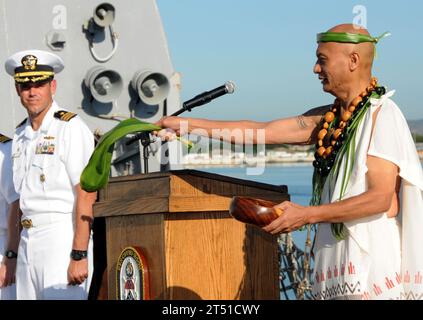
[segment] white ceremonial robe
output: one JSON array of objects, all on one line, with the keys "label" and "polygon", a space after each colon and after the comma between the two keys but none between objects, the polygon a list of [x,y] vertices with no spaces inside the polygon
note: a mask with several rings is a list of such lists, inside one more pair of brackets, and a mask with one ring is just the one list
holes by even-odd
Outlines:
[{"label": "white ceremonial robe", "polygon": [[[423,251],[420,247],[423,242],[423,172],[409,128],[403,114],[393,101],[389,99],[393,94],[394,90],[377,99],[371,99],[371,105],[357,131],[355,160],[351,175],[343,199],[359,195],[367,190],[366,161],[368,155],[378,157],[392,162],[398,166],[401,180],[400,199],[400,211],[396,218],[388,218],[385,212],[343,223],[349,232],[345,239],[339,241],[332,235],[330,223],[319,223],[314,247],[315,263],[313,277],[313,298],[318,299],[423,299]],[[326,181],[322,195],[322,203],[331,203],[339,201],[342,176],[346,166],[345,157],[341,164],[338,181]],[[380,105],[381,105],[372,134],[372,115]]]}]

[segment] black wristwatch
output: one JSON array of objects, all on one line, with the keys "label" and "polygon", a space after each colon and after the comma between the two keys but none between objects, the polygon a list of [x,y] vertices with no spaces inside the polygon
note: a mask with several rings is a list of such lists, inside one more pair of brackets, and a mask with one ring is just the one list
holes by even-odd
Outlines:
[{"label": "black wristwatch", "polygon": [[15,251],[11,250],[7,250],[5,253],[5,257],[9,259],[16,259],[18,255],[17,254]]},{"label": "black wristwatch", "polygon": [[83,259],[87,258],[88,252],[83,250],[72,250],[70,255],[71,259],[76,260],[74,261],[79,261]]}]

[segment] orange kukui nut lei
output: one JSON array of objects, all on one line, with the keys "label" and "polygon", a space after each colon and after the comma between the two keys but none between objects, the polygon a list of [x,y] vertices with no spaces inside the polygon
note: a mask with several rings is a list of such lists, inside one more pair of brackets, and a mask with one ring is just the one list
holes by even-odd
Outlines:
[{"label": "orange kukui nut lei", "polygon": [[331,109],[323,116],[320,129],[317,132],[317,139],[315,157],[313,165],[317,170],[320,175],[324,176],[328,175],[335,162],[336,155],[347,137],[347,129],[351,119],[355,116],[360,109],[363,108],[368,101],[373,91],[380,95],[385,94],[385,87],[377,87],[377,79],[373,77],[368,87],[353,100],[345,111],[342,110],[339,99],[335,99]]}]

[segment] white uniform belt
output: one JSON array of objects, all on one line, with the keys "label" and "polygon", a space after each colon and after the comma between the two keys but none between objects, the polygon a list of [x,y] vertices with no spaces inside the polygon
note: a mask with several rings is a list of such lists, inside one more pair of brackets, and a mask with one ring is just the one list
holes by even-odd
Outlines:
[{"label": "white uniform belt", "polygon": [[46,225],[56,222],[60,221],[64,221],[68,219],[71,219],[72,215],[73,214],[52,213],[54,214],[48,213],[50,214],[40,214],[27,216],[23,216],[21,219],[21,223],[24,228],[28,229],[34,227]]}]

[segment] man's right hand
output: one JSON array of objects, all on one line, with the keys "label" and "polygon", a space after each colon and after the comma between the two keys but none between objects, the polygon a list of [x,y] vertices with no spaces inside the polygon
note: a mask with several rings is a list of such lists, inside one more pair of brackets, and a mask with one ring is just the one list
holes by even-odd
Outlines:
[{"label": "man's right hand", "polygon": [[78,285],[84,282],[88,277],[88,262],[87,258],[77,261],[71,259],[69,264],[67,273],[68,283],[70,285]]},{"label": "man's right hand", "polygon": [[171,141],[175,140],[177,136],[180,136],[188,133],[188,119],[175,116],[165,116],[154,124],[163,128],[163,129],[159,131],[152,132],[159,137],[164,141]]}]

